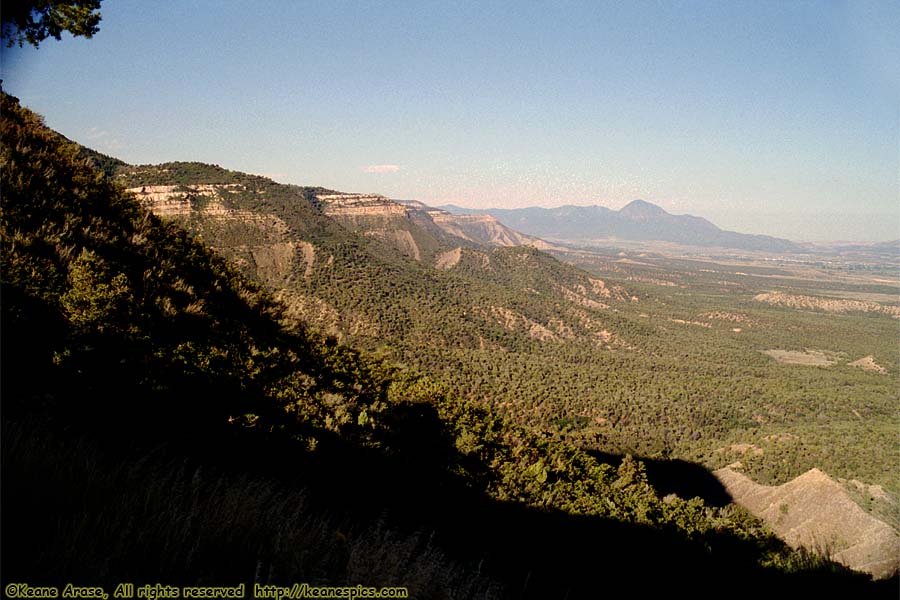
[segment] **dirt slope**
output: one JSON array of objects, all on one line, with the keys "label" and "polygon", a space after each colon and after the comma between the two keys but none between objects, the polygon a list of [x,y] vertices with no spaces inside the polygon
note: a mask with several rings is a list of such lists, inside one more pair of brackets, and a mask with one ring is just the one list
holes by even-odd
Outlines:
[{"label": "dirt slope", "polygon": [[774,532],[792,546],[803,546],[818,550],[827,549],[834,559],[854,569],[870,573],[877,577],[888,576],[900,567],[900,534],[890,526],[867,513],[854,502],[842,485],[820,470],[814,468],[793,480],[779,486],[768,486],[757,484],[745,475],[727,467],[714,472],[734,501],[764,520]]}]

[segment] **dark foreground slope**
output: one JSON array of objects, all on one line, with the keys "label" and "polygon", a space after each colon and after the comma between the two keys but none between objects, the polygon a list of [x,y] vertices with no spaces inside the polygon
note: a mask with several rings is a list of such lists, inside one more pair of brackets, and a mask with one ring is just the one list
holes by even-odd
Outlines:
[{"label": "dark foreground slope", "polygon": [[595,597],[599,586],[640,592],[680,589],[709,597],[737,584],[752,591],[841,591],[854,597],[879,589],[864,578],[790,551],[733,508],[713,509],[698,501],[661,500],[647,483],[640,464],[628,459],[615,471],[572,447],[536,438],[417,375],[366,357],[297,325],[288,330],[279,321],[281,307],[181,230],[152,216],[13,99],[2,97],[2,232],[3,584],[58,585],[68,581],[112,587],[119,582],[209,585],[252,583],[409,586],[414,597]]}]

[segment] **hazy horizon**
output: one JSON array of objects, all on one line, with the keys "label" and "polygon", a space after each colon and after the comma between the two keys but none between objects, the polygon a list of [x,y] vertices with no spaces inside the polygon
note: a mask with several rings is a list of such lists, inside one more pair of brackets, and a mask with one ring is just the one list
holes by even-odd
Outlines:
[{"label": "hazy horizon", "polygon": [[[757,215],[759,222],[769,222],[771,226],[767,230],[751,229],[739,217],[732,226],[725,215],[713,216],[714,210],[706,214],[694,213],[668,209],[660,203],[652,202],[674,215],[689,215],[706,219],[721,229],[745,234],[768,235],[788,239],[795,242],[826,243],[878,243],[900,241],[900,229],[894,232],[895,236],[882,239],[867,239],[862,237],[855,239],[841,239],[824,236],[814,237],[793,237],[789,234],[778,234],[779,230],[791,231],[791,224],[790,220],[794,220],[794,225],[800,225],[809,215],[784,213],[765,215]],[[492,206],[479,204],[474,206],[454,202],[436,203],[431,205],[436,207],[445,206],[455,206],[459,208],[480,210],[497,208],[506,209],[542,208],[549,209],[570,206],[587,207],[598,206],[614,210],[619,210],[633,200],[646,200],[642,198],[635,198],[628,201],[612,204],[606,204],[595,202],[551,204],[534,204],[518,206]],[[844,218],[842,214],[819,215],[817,216],[836,220]],[[885,214],[885,218],[893,218],[894,215]],[[787,227],[783,221],[788,218]]]},{"label": "hazy horizon", "polygon": [[103,3],[100,31],[93,39],[46,40],[40,48],[2,49],[2,86],[69,138],[133,164],[194,160],[271,177],[277,181],[471,207],[601,205],[616,209],[639,197],[676,214],[700,215],[724,229],[809,241],[885,241],[900,238],[900,41],[900,6],[875,2],[635,4],[580,2],[557,6],[486,3],[450,6],[276,3],[257,13],[236,2],[161,5],[125,0]]}]

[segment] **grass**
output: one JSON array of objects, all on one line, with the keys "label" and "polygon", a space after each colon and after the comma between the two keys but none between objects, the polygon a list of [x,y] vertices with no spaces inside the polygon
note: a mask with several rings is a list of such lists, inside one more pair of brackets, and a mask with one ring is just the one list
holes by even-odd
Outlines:
[{"label": "grass", "polygon": [[400,534],[377,522],[361,529],[308,509],[303,492],[270,480],[219,473],[149,453],[135,460],[129,457],[112,460],[83,439],[65,437],[30,425],[4,423],[2,439],[4,483],[4,580],[27,581],[32,585],[59,585],[67,581],[111,586],[123,581],[185,585],[224,585],[237,583],[390,586],[407,586],[411,597],[446,598],[499,598],[500,586],[470,569],[446,559],[425,534]]}]

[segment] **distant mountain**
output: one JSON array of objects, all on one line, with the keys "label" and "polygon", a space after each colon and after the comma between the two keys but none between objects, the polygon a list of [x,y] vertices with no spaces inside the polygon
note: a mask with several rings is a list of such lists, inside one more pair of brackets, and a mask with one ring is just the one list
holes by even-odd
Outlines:
[{"label": "distant mountain", "polygon": [[556,208],[491,209],[477,210],[448,205],[440,208],[454,214],[485,214],[493,216],[505,225],[529,235],[562,242],[581,243],[607,239],[646,241],[656,240],[697,246],[718,247],[771,252],[800,251],[800,246],[788,240],[764,235],[752,235],[723,230],[705,219],[690,215],[674,215],[651,203],[641,200],[635,200],[618,211],[599,206],[564,206]]},{"label": "distant mountain", "polygon": [[838,242],[817,244],[813,245],[816,251],[827,253],[832,253],[843,257],[847,259],[871,259],[893,261],[900,260],[900,239],[882,242],[868,243],[850,242],[842,243]]}]

